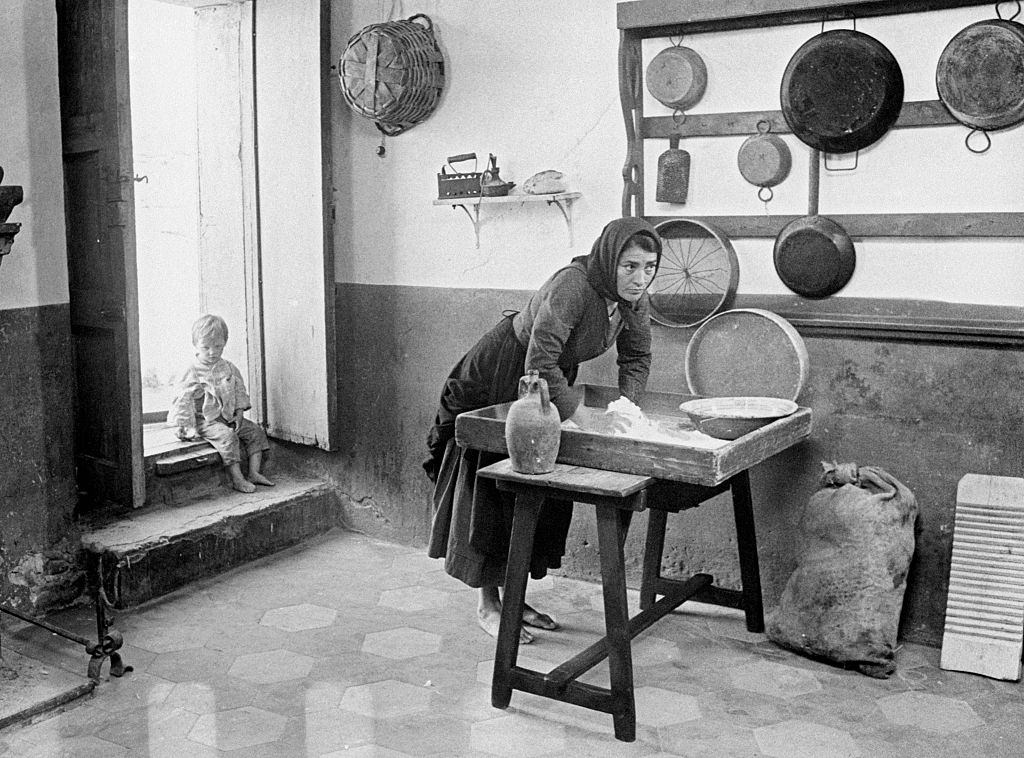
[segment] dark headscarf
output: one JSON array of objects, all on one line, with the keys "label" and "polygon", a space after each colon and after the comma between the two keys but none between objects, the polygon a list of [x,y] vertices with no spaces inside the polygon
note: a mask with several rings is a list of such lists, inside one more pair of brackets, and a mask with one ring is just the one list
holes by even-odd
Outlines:
[{"label": "dark headscarf", "polygon": [[588,282],[606,299],[628,304],[617,292],[617,268],[619,257],[629,241],[634,235],[641,234],[649,237],[654,241],[658,264],[660,264],[662,242],[654,227],[648,221],[635,217],[622,217],[609,222],[595,241],[589,255],[575,257],[572,263],[580,265],[585,269]]}]

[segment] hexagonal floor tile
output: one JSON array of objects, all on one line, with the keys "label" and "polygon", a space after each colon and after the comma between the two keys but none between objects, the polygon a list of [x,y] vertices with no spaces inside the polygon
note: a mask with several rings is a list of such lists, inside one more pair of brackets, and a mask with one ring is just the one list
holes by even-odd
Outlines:
[{"label": "hexagonal floor tile", "polygon": [[213,633],[212,628],[208,625],[190,625],[168,624],[169,625],[149,626],[142,629],[132,630],[130,638],[131,644],[136,647],[156,653],[164,653],[203,647]]},{"label": "hexagonal floor tile", "polygon": [[199,716],[188,737],[197,742],[223,750],[233,750],[276,741],[284,731],[287,720],[284,716],[250,706]]},{"label": "hexagonal floor tile", "polygon": [[701,718],[701,713],[697,698],[661,688],[645,687],[636,688],[634,693],[637,723],[661,727]]},{"label": "hexagonal floor tile", "polygon": [[951,734],[984,725],[984,721],[976,714],[969,704],[962,700],[916,691],[911,691],[885,697],[878,699],[878,706],[889,721],[897,724],[917,727],[926,731],[942,734]]},{"label": "hexagonal floor tile", "polygon": [[781,698],[790,698],[821,690],[821,684],[812,674],[805,670],[782,664],[760,661],[734,668],[729,673],[732,683],[737,688]]},{"label": "hexagonal floor tile", "polygon": [[470,726],[468,722],[447,714],[424,713],[411,717],[404,717],[380,723],[380,727],[374,741],[378,746],[398,751],[403,755],[418,756],[446,756],[463,755],[469,750]]},{"label": "hexagonal floor tile", "polygon": [[287,631],[296,631],[326,627],[333,624],[337,616],[337,610],[318,605],[306,603],[302,604],[282,607],[269,610],[264,613],[260,621],[261,625],[275,627]]},{"label": "hexagonal floor tile", "polygon": [[763,754],[777,758],[860,758],[864,754],[848,732],[810,722],[793,720],[754,729],[754,738]]},{"label": "hexagonal floor tile", "polygon": [[235,659],[227,673],[233,676],[262,684],[305,678],[313,668],[313,658],[295,653],[289,650],[279,649],[272,651],[242,655]]},{"label": "hexagonal floor tile", "polygon": [[633,665],[637,667],[662,664],[681,659],[680,651],[676,643],[663,638],[652,636],[644,636],[634,642],[632,646],[632,655]]},{"label": "hexagonal floor tile", "polygon": [[413,754],[404,753],[375,745],[365,745],[357,747],[330,752],[322,755],[321,758],[413,758]]},{"label": "hexagonal floor tile", "polygon": [[339,704],[340,708],[368,717],[379,718],[389,718],[417,712],[427,709],[433,696],[430,689],[395,680],[387,680],[370,684],[351,687],[346,690]]},{"label": "hexagonal floor tile", "polygon": [[566,743],[564,727],[547,723],[536,719],[520,716],[510,715],[475,724],[471,728],[471,745],[472,749],[500,756],[528,758],[563,751]]},{"label": "hexagonal floor tile", "polygon": [[[517,658],[517,666],[542,673],[546,673],[553,669],[557,664],[553,662],[546,661],[528,656],[519,655]],[[479,663],[477,666],[476,680],[483,684],[490,685],[493,679],[494,659]]]},{"label": "hexagonal floor tile", "polygon": [[393,659],[405,659],[435,653],[440,649],[441,639],[439,635],[408,627],[367,634],[362,647],[363,652]]},{"label": "hexagonal floor tile", "polygon": [[220,678],[230,667],[230,658],[218,652],[202,648],[177,651],[158,655],[148,667],[149,672],[154,675],[173,682],[200,681],[212,681]]},{"label": "hexagonal floor tile", "polygon": [[421,611],[443,607],[450,597],[449,593],[434,589],[417,586],[410,586],[381,592],[378,604],[384,606],[390,607],[409,612]]},{"label": "hexagonal floor tile", "polygon": [[164,702],[174,687],[173,683],[144,672],[133,672],[128,676],[121,678],[112,678],[104,684],[103,697],[94,699],[93,703],[95,707],[113,713],[128,710],[144,708]]}]

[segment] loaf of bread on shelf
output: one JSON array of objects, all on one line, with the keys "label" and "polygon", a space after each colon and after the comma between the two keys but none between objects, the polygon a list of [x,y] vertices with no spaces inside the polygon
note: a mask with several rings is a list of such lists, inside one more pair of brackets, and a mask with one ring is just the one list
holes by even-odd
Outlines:
[{"label": "loaf of bread on shelf", "polygon": [[554,170],[544,170],[535,174],[525,181],[522,188],[523,192],[529,194],[552,194],[566,191],[567,187],[565,177],[561,172]]}]

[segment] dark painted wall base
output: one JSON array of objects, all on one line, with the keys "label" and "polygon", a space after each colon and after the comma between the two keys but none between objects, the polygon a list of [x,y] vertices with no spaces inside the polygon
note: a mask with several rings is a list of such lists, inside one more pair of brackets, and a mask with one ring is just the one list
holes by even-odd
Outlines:
[{"label": "dark painted wall base", "polygon": [[[917,547],[904,605],[902,633],[906,640],[934,645],[941,644],[957,482],[966,472],[1021,476],[1023,417],[1018,378],[1024,374],[1022,352],[997,346],[966,346],[898,340],[805,336],[812,367],[810,383],[799,401],[815,411],[811,440],[776,457],[751,472],[766,605],[774,606],[793,567],[800,514],[817,486],[821,460],[883,467],[915,491],[921,510]],[[522,308],[530,294],[522,291],[477,291],[339,284],[336,291],[342,444],[338,454],[310,454],[307,459],[337,483],[348,525],[387,540],[425,545],[431,516],[430,486],[420,467],[426,431],[433,417],[442,382],[455,361],[507,308]],[[708,571],[724,586],[740,585],[731,510],[726,495],[693,511],[670,517],[663,568],[669,576]],[[690,330],[655,327],[655,362],[649,386],[653,390],[685,392],[683,361]],[[577,510],[563,571],[583,579],[597,577],[596,531],[591,514]],[[614,356],[608,354],[581,370],[580,381],[615,384]],[[645,518],[635,518],[627,547],[632,586],[637,584]]]},{"label": "dark painted wall base", "polygon": [[76,500],[73,449],[74,421],[74,374],[70,337],[70,312],[67,303],[47,306],[0,311],[0,394],[3,398],[0,429],[0,601],[27,608],[60,605],[73,599],[82,588],[82,577],[74,559],[78,547],[73,517]]}]

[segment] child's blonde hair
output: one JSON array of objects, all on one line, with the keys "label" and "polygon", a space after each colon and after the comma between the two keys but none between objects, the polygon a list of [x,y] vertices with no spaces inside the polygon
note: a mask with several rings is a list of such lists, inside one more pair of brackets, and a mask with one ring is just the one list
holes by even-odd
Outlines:
[{"label": "child's blonde hair", "polygon": [[208,337],[212,337],[221,338],[226,344],[228,337],[228,328],[224,319],[219,316],[211,314],[205,314],[197,319],[192,326],[192,342],[194,346],[202,339]]}]

